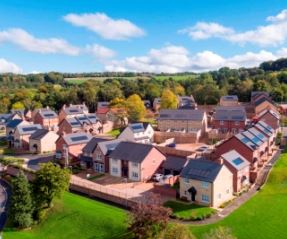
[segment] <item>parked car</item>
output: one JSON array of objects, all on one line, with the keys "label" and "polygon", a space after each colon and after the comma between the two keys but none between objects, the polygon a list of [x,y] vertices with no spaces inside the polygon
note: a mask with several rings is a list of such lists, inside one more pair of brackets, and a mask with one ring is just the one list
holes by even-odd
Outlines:
[{"label": "parked car", "polygon": [[162,174],[157,173],[155,174],[154,175],[152,179],[157,182],[159,182],[163,179],[164,175]]}]

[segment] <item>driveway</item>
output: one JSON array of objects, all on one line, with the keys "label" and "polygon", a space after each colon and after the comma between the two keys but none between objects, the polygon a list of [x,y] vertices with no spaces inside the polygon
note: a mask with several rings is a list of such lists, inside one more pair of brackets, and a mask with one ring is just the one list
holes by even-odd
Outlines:
[{"label": "driveway", "polygon": [[33,169],[34,170],[38,170],[40,166],[41,163],[46,163],[52,161],[54,159],[54,155],[41,156],[37,155],[36,157],[33,157],[27,160],[26,162],[27,168]]},{"label": "driveway", "polygon": [[7,216],[8,204],[11,193],[11,189],[9,185],[4,181],[0,179],[0,231],[2,231],[5,225],[7,218]]}]

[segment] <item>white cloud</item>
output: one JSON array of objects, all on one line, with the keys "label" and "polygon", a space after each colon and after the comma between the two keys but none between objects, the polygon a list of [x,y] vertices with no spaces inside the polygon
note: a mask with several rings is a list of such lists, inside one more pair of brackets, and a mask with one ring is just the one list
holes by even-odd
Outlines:
[{"label": "white cloud", "polygon": [[113,50],[103,46],[96,44],[92,44],[94,45],[88,45],[86,48],[87,53],[89,53],[96,57],[97,58],[101,60],[101,59],[105,59],[114,57],[117,54]]},{"label": "white cloud", "polygon": [[180,33],[187,34],[194,39],[198,40],[203,39],[208,39],[208,38],[216,36],[219,37],[222,35],[230,34],[233,33],[233,29],[225,27],[217,23],[211,22],[210,23],[204,22],[197,22],[195,26],[183,29],[178,32]]},{"label": "white cloud", "polygon": [[71,45],[66,41],[64,39],[56,38],[41,39],[35,37],[24,30],[19,28],[12,28],[14,29],[9,29],[5,31],[0,31],[0,44],[2,41],[2,43],[6,42],[14,44],[28,51],[42,53],[42,54],[55,53],[60,53],[68,55],[78,55],[80,51],[80,49],[76,47]]},{"label": "white cloud", "polygon": [[20,67],[13,63],[6,60],[7,59],[0,58],[0,73],[22,73],[22,69]]},{"label": "white cloud", "polygon": [[248,43],[256,44],[262,46],[269,46],[267,45],[276,46],[285,43],[287,39],[287,8],[275,16],[270,16],[265,19],[269,22],[267,25],[259,26],[254,29],[246,31],[240,32],[235,31],[233,28],[223,26],[217,23],[211,22],[200,22],[191,27],[183,29],[178,32],[183,33],[189,35],[193,39],[198,40],[203,39],[207,39],[213,37],[224,39],[228,41],[242,45]]},{"label": "white cloud", "polygon": [[139,37],[145,34],[143,30],[131,22],[125,19],[113,19],[103,13],[85,14],[74,14],[72,13],[64,16],[64,20],[74,25],[79,27],[83,27],[94,32],[95,32],[105,39],[116,40],[124,40],[133,37]]},{"label": "white cloud", "polygon": [[258,52],[247,52],[243,54],[239,54],[226,58],[210,51],[199,52],[191,56],[187,49],[181,46],[169,45],[159,49],[152,49],[144,56],[132,57],[128,57],[122,60],[114,60],[104,66],[106,71],[121,71],[144,72],[157,72],[155,73],[163,72],[172,73],[188,71],[199,72],[214,70],[227,66],[232,68],[249,67],[253,67],[257,66],[264,61],[274,60],[287,53],[287,48],[283,48],[274,53],[268,51],[262,50]]}]

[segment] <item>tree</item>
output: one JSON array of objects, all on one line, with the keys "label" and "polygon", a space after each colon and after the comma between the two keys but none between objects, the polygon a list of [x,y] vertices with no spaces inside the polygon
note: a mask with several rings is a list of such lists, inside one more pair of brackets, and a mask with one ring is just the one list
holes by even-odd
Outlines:
[{"label": "tree", "polygon": [[171,214],[171,209],[163,207],[160,199],[160,195],[151,193],[151,194],[145,196],[142,201],[141,201],[131,208],[130,222],[129,231],[132,231],[133,238],[138,239],[150,239],[158,237],[161,232],[165,229],[168,223],[169,217]]},{"label": "tree", "polygon": [[0,99],[0,113],[4,113],[8,112],[8,111],[10,104],[10,99],[8,97],[4,97]]},{"label": "tree", "polygon": [[171,225],[170,225],[163,231],[159,237],[159,239],[195,239],[195,238],[192,234],[189,229],[186,225],[177,224],[173,224]]},{"label": "tree", "polygon": [[28,180],[23,171],[20,171],[18,175],[14,178],[12,180],[12,184],[13,194],[12,192],[10,211],[11,215],[13,215],[12,219],[14,224],[16,227],[25,228],[29,227],[33,223],[32,216],[33,210],[33,206],[30,187]]},{"label": "tree", "polygon": [[62,169],[59,167],[54,165],[50,162],[41,165],[39,170],[36,172],[36,176],[34,182],[34,194],[37,208],[35,209],[40,210],[46,207],[51,207],[52,200],[56,197],[61,197],[64,191],[68,191],[70,177],[70,173],[68,169]]},{"label": "tree", "polygon": [[19,102],[15,102],[12,106],[12,109],[16,110],[25,109],[25,107],[23,103],[18,101]]},{"label": "tree", "polygon": [[178,99],[176,95],[170,90],[168,89],[164,89],[162,93],[160,107],[162,109],[176,109],[178,105]]},{"label": "tree", "polygon": [[126,101],[127,112],[130,120],[135,121],[137,121],[142,120],[145,115],[145,108],[144,103],[141,99],[137,94],[132,94],[134,95],[129,96],[127,100]]},{"label": "tree", "polygon": [[208,233],[204,234],[203,238],[206,239],[236,239],[236,237],[232,235],[231,229],[229,228],[223,227],[221,226],[217,228],[210,231],[210,233]]}]

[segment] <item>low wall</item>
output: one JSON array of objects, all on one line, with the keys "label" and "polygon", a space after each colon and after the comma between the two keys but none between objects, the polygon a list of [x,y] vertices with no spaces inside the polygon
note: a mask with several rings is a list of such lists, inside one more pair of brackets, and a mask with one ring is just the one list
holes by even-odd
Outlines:
[{"label": "low wall", "polygon": [[161,143],[167,140],[167,139],[174,138],[175,143],[197,143],[199,139],[196,134],[189,133],[171,132],[165,132],[155,131],[154,134],[154,141],[157,143]]},{"label": "low wall", "polygon": [[192,155],[194,152],[193,151],[181,150],[175,148],[160,146],[155,146],[156,148],[164,154],[166,155],[170,155],[182,157],[186,157]]}]

